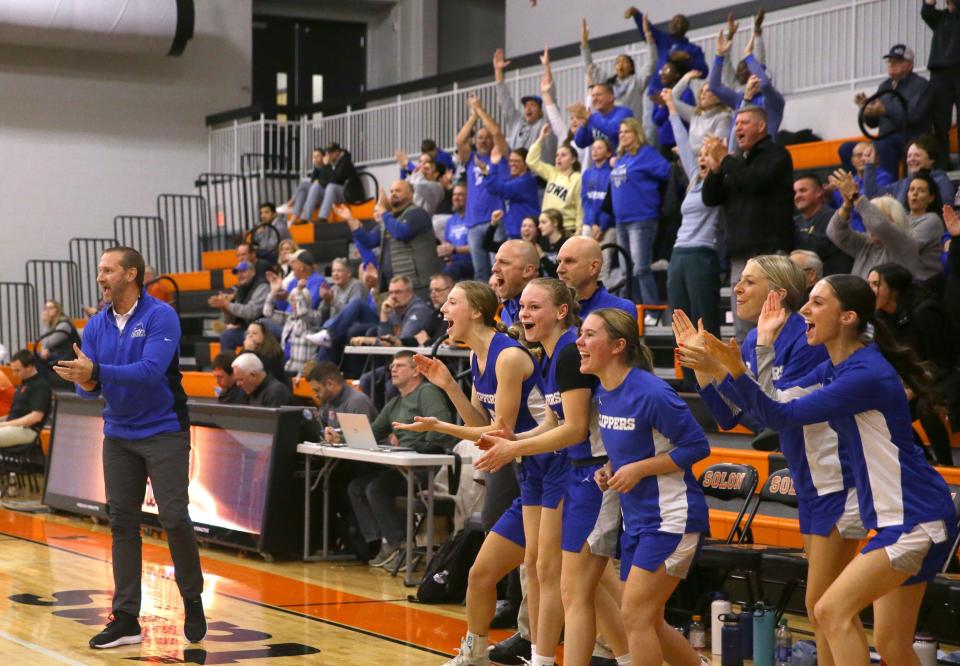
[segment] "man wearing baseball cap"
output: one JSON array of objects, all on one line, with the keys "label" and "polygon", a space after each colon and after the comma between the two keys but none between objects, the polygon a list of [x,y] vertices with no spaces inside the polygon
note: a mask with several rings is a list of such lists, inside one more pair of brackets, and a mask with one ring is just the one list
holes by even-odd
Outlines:
[{"label": "man wearing baseball cap", "polygon": [[[504,71],[510,63],[505,57],[502,49],[497,49],[493,58],[493,64],[496,86],[497,99],[502,115],[502,130],[510,148],[514,150],[520,148],[529,149],[538,138],[544,119],[542,98],[537,95],[529,95],[521,97],[519,108],[516,104],[504,79]],[[542,159],[548,163],[553,164],[557,148],[556,137],[551,133],[543,143]]]},{"label": "man wearing baseball cap", "polygon": [[[907,143],[913,138],[930,130],[931,121],[930,114],[931,95],[929,82],[913,72],[914,51],[905,44],[894,44],[883,57],[887,62],[888,79],[882,82],[878,88],[877,93],[896,91],[906,100],[906,108],[893,94],[886,94],[868,103],[867,93],[860,92],[855,95],[854,102],[863,110],[864,124],[879,131],[880,136],[889,135],[874,142],[880,166],[892,174],[897,174]],[[841,145],[840,154],[843,163],[849,167],[854,141]]]}]

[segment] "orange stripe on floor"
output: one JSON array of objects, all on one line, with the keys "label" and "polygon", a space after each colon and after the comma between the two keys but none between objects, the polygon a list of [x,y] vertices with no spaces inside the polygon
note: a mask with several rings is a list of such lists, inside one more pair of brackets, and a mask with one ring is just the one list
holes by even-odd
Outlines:
[{"label": "orange stripe on floor", "polygon": [[[277,607],[286,612],[294,612],[431,649],[449,653],[453,652],[465,630],[465,622],[426,610],[422,607],[356,595],[265,571],[201,556],[203,572],[221,577],[216,591],[235,597]],[[105,561],[111,560],[111,540],[108,534],[45,520],[39,517],[0,509],[0,532]],[[143,547],[144,562],[164,566],[173,566],[167,548],[144,542]],[[506,637],[510,632],[492,632],[495,639]],[[379,602],[379,606],[372,610],[369,604],[356,602]]]}]

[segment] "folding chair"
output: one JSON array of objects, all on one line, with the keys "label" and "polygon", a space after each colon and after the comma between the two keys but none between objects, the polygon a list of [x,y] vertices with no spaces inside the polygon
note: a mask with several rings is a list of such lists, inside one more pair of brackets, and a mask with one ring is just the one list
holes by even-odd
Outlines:
[{"label": "folding chair", "polygon": [[762,595],[760,576],[762,552],[746,544],[748,533],[743,518],[752,510],[755,514],[756,509],[753,505],[760,501],[753,496],[758,484],[759,475],[756,469],[749,465],[730,463],[718,463],[707,468],[700,476],[699,484],[713,509],[726,509],[731,506],[737,513],[729,531],[724,539],[708,539],[700,548],[694,567],[702,572],[710,572],[714,583],[720,587],[736,572],[742,573],[746,583],[748,603],[753,603]]}]

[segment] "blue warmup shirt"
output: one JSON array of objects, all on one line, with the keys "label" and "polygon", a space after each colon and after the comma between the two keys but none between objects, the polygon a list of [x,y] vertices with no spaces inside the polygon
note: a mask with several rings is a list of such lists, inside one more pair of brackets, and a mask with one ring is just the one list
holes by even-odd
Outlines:
[{"label": "blue warmup shirt", "polygon": [[643,145],[635,154],[625,153],[619,156],[610,176],[612,204],[617,224],[622,224],[660,218],[662,203],[661,189],[668,179],[672,168],[670,163],[660,155],[658,151],[648,145]]},{"label": "blue warmup shirt", "polygon": [[615,308],[620,309],[626,312],[636,319],[638,314],[636,304],[629,300],[612,294],[608,291],[602,283],[598,283],[598,287],[595,291],[589,298],[579,301],[580,309],[578,314],[581,319],[585,319],[590,313],[602,308]]},{"label": "blue warmup shirt", "polygon": [[[828,512],[827,506],[841,507],[846,500],[846,491],[855,486],[848,450],[840,448],[837,434],[826,422],[797,427],[787,427],[779,431],[780,445],[791,473],[798,500],[810,522],[801,526],[811,528],[806,533],[831,532],[838,516],[819,515]],[[793,313],[788,319],[773,347],[774,358],[772,370],[773,384],[778,402],[786,402],[809,394],[813,389],[803,385],[806,376],[829,358],[823,346],[806,345],[806,324],[799,314]],[[721,391],[710,385],[701,394],[710,411],[726,422],[736,422],[736,418],[720,397]],[[751,346],[745,341],[742,351],[746,363],[757,375],[756,336],[753,329]],[[842,496],[839,503],[818,504],[815,499],[827,496],[839,492]],[[724,395],[727,399],[736,404],[737,395]],[[757,418],[761,415],[750,413]]]},{"label": "blue warmup shirt", "polygon": [[510,176],[508,163],[502,159],[497,165],[491,165],[489,174],[479,186],[493,196],[502,199],[504,206],[504,216],[502,222],[508,239],[520,239],[520,229],[524,218],[531,217],[536,220],[540,213],[540,197],[536,177],[529,171],[525,171],[522,175],[515,177]]},{"label": "blue warmup shirt", "polygon": [[[775,357],[773,371],[773,386],[778,389],[797,386],[797,382],[830,357],[823,345],[811,346],[806,343],[806,324],[802,316],[797,313],[792,313],[774,342]],[[743,413],[733,411],[720,395],[715,385],[711,384],[699,390],[702,398],[722,429],[731,429],[739,423]],[[741,357],[752,375],[757,376],[757,360],[756,351],[757,331],[755,327],[747,333],[741,347]]]},{"label": "blue warmup shirt", "polygon": [[685,403],[667,383],[644,370],[632,368],[622,384],[610,391],[598,386],[596,397],[602,438],[614,472],[624,465],[667,453],[680,470],[675,473],[645,477],[628,493],[620,495],[625,531],[631,534],[662,532],[678,534],[706,532],[709,528],[707,505],[701,489],[692,472],[692,466],[709,455],[710,449],[706,436]]},{"label": "blue warmup shirt", "polygon": [[[541,363],[541,387],[546,404],[554,413],[559,424],[564,423],[564,414],[562,402],[562,392],[584,388],[594,393],[599,383],[595,376],[581,374],[579,369],[581,360],[579,351],[576,346],[577,331],[574,327],[563,333],[556,344],[553,357],[545,356]],[[582,460],[603,454],[598,428],[591,427],[587,439],[579,443],[570,446],[565,449],[571,460]]]},{"label": "blue warmup shirt", "polygon": [[605,114],[595,111],[590,114],[588,121],[577,130],[574,137],[574,144],[580,148],[587,148],[597,139],[603,138],[607,140],[615,151],[619,143],[619,131],[621,122],[626,118],[635,116],[633,112],[629,107],[615,106]]},{"label": "blue warmup shirt", "polygon": [[862,520],[867,529],[902,526],[909,529],[921,523],[944,519],[950,527],[957,517],[945,480],[925,461],[923,449],[914,442],[910,411],[901,379],[875,344],[869,344],[835,366],[828,359],[798,383],[815,389],[810,394],[785,403],[779,403],[767,397],[753,379],[746,374],[735,380],[728,376],[724,383],[732,387],[744,407],[760,416],[772,427],[779,429],[826,422],[838,433],[841,449],[846,449],[855,481]]},{"label": "blue warmup shirt", "polygon": [[179,365],[179,347],[181,332],[178,315],[173,308],[141,291],[138,302],[122,333],[117,326],[112,307],[104,308],[89,320],[84,330],[82,352],[98,365],[100,383],[93,393],[77,387],[77,394],[89,398],[102,395],[106,403],[103,414],[105,435],[113,438],[137,440],[161,434],[189,430],[189,421]]},{"label": "blue warmup shirt", "polygon": [[490,165],[490,155],[481,155],[473,151],[465,165],[467,190],[466,217],[468,229],[490,221],[493,211],[504,208],[502,200],[481,186],[487,176],[476,166],[476,161],[479,160],[487,164],[489,171]]},{"label": "blue warmup shirt", "polygon": [[[521,349],[526,353],[530,354],[519,342],[505,333],[497,332],[491,341],[482,375],[479,369],[476,354],[471,357],[471,366],[474,388],[478,398],[487,410],[492,423],[496,420],[495,401],[498,384],[496,373],[496,365],[499,355],[503,350],[516,347]],[[538,381],[539,369],[537,361],[531,356],[534,366],[534,372],[522,383],[520,405],[514,429],[515,434],[534,429],[538,424],[530,410],[529,403],[532,393],[539,393]],[[533,399],[538,399],[534,394]]]},{"label": "blue warmup shirt", "polygon": [[599,167],[592,163],[582,174],[581,181],[581,193],[583,213],[583,226],[599,225],[603,232],[614,226],[614,219],[610,214],[602,210],[603,203],[607,195],[611,171],[610,163],[606,161]]},{"label": "blue warmup shirt", "polygon": [[[444,240],[454,246],[464,246],[468,245],[468,229],[465,218],[461,214],[453,213],[446,221],[444,229]],[[452,254],[450,260],[454,263],[462,263],[467,264],[472,262],[470,254]]]}]

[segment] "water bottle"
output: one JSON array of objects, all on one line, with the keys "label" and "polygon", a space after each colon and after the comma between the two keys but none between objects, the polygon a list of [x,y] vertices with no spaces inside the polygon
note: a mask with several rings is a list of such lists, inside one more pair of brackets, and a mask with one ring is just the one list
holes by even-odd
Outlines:
[{"label": "water bottle", "polygon": [[933,636],[923,633],[919,633],[915,635],[913,646],[914,651],[917,656],[921,666],[936,666],[937,662],[937,643]]},{"label": "water bottle", "polygon": [[721,615],[732,613],[732,606],[725,593],[720,592],[715,594],[714,599],[711,604],[711,612],[710,616],[711,624],[711,651],[713,655],[721,655],[721,646],[722,624]]},{"label": "water bottle", "polygon": [[706,642],[705,629],[700,615],[693,615],[688,628],[688,639],[691,646],[696,650],[700,650],[706,648]]},{"label": "water bottle", "polygon": [[775,666],[792,666],[792,634],[790,630],[786,619],[782,619],[776,632]]},{"label": "water bottle", "polygon": [[773,666],[775,623],[775,611],[767,610],[762,602],[758,602],[754,608],[753,619],[753,662],[755,666]]},{"label": "water bottle", "polygon": [[740,626],[743,658],[747,660],[753,659],[753,614],[752,609],[749,605],[745,604],[741,606],[741,611],[739,617]]},{"label": "water bottle", "polygon": [[738,614],[728,613],[720,616],[722,622],[721,641],[721,666],[743,666],[742,643],[739,620]]}]

